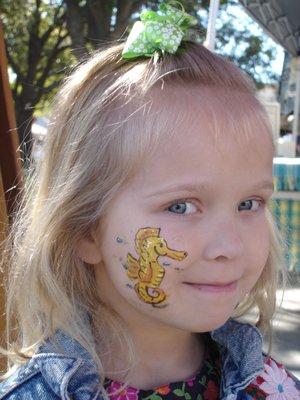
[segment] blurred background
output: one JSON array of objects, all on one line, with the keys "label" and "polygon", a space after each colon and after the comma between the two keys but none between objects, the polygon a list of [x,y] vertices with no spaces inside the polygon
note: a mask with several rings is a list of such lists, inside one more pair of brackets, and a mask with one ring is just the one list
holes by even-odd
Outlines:
[{"label": "blurred background", "polygon": [[[79,63],[84,60],[94,51],[112,42],[126,37],[141,10],[151,8],[156,10],[160,1],[126,0],[0,0],[0,85],[0,139],[1,193],[0,206],[1,238],[5,238],[5,231],[11,220],[17,197],[26,181],[29,169],[39,168],[43,160],[43,145],[51,119],[51,103],[64,77]],[[274,178],[275,192],[270,205],[286,243],[286,268],[289,273],[289,284],[283,301],[278,310],[275,321],[275,340],[272,354],[300,377],[300,285],[299,281],[300,267],[300,176],[299,103],[300,81],[300,0],[266,0],[262,1],[240,0],[180,0],[186,11],[196,17],[202,34],[201,41],[218,54],[229,58],[252,78],[256,86],[257,95],[264,105],[271,121],[277,155],[274,159]],[[0,329],[4,328],[4,321],[0,319]],[[5,299],[2,291],[2,306]],[[281,299],[282,289],[278,293]]]}]

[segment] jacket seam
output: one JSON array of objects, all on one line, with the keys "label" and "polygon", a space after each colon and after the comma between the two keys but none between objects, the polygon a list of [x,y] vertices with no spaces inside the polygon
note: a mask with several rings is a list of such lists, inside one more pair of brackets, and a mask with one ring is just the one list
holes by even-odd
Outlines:
[{"label": "jacket seam", "polygon": [[256,377],[260,375],[261,372],[262,374],[264,370],[261,368],[254,372],[246,378],[241,382],[235,383],[235,384],[231,386],[229,385],[226,390],[226,392],[224,388],[224,393],[228,392],[228,389],[230,392],[226,394],[228,395],[233,394],[233,395],[237,395],[239,391],[244,390]]},{"label": "jacket seam", "polygon": [[12,392],[16,389],[22,384],[26,382],[27,380],[31,379],[31,378],[41,372],[39,370],[35,370],[35,371],[30,374],[29,374],[22,379],[20,380],[16,380],[18,381],[14,383],[13,386],[9,387],[7,391],[4,390],[4,393],[0,394],[0,400],[5,398],[5,396],[6,396]]},{"label": "jacket seam", "polygon": [[75,373],[78,369],[82,363],[82,361],[81,359],[77,359],[77,360],[70,371],[68,371],[63,378],[62,383],[60,390],[60,394],[62,398],[63,399],[68,400],[72,400],[72,397],[69,396],[68,391],[68,385],[71,378]]}]

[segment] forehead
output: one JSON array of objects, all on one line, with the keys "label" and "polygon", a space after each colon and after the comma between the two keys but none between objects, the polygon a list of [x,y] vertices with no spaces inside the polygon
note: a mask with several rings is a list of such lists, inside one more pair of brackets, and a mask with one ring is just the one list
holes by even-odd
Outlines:
[{"label": "forehead", "polygon": [[205,178],[209,180],[219,179],[235,180],[254,179],[254,175],[264,175],[270,177],[272,173],[273,144],[268,124],[256,99],[248,94],[232,93],[210,88],[196,88],[191,87],[177,90],[156,91],[153,96],[154,100],[152,110],[156,116],[155,129],[159,130],[159,140],[150,154],[146,157],[135,180],[142,186],[158,186],[169,180],[195,181]]},{"label": "forehead", "polygon": [[225,139],[231,134],[237,133],[236,140],[242,140],[258,133],[270,134],[269,125],[266,119],[266,115],[261,105],[254,95],[244,92],[215,87],[203,86],[188,84],[188,85],[163,88],[164,89],[156,88],[150,93],[152,107],[151,111],[155,113],[157,119],[170,134],[177,127],[182,128],[181,124],[197,125],[202,124],[208,129],[212,136],[218,136],[220,133],[220,140]]}]

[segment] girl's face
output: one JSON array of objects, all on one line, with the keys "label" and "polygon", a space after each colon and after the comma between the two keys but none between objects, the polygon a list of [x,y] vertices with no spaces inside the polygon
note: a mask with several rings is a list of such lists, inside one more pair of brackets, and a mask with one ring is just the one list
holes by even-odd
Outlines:
[{"label": "girl's face", "polygon": [[[203,332],[213,330],[225,323],[237,305],[254,286],[266,263],[269,252],[269,235],[265,213],[266,203],[272,193],[272,166],[273,150],[271,136],[260,128],[249,127],[248,137],[243,131],[237,139],[227,116],[234,116],[235,111],[222,108],[215,104],[214,114],[218,121],[212,121],[204,111],[203,106],[196,101],[196,97],[188,96],[179,105],[189,116],[189,122],[174,124],[172,137],[166,138],[151,156],[146,159],[137,174],[112,202],[107,213],[102,235],[95,236],[102,259],[95,266],[100,295],[130,324],[145,322],[172,327],[191,332]],[[213,124],[218,133],[218,138],[214,139]],[[235,100],[236,107],[244,107]]]}]

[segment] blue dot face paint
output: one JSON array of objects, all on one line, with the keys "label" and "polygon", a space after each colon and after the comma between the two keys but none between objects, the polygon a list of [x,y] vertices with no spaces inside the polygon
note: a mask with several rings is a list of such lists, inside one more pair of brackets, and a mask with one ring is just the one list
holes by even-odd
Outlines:
[{"label": "blue dot face paint", "polygon": [[166,300],[167,294],[159,287],[165,275],[165,270],[164,266],[169,263],[160,264],[159,257],[166,256],[178,261],[185,259],[187,255],[187,251],[179,251],[170,249],[167,244],[166,240],[160,237],[160,228],[145,227],[138,230],[135,239],[135,250],[140,257],[136,258],[129,253],[127,255],[127,275],[131,280],[136,282],[134,288],[137,295],[143,302],[154,305],[162,303]]},{"label": "blue dot face paint", "polygon": [[127,244],[127,242],[122,238],[118,236],[116,239],[117,243],[122,244]]}]

